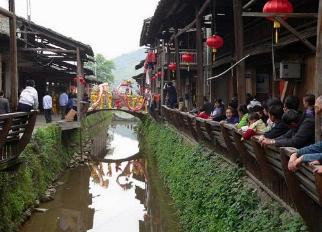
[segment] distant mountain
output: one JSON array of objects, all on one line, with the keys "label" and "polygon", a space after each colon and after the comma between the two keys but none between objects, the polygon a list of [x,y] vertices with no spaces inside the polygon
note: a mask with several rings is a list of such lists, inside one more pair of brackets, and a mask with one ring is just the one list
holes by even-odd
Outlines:
[{"label": "distant mountain", "polygon": [[127,80],[131,78],[133,76],[137,75],[143,71],[142,69],[140,70],[135,70],[135,66],[140,63],[141,60],[145,59],[146,54],[144,49],[141,49],[134,51],[120,56],[115,58],[112,60],[114,63],[116,68],[113,72],[114,78],[114,86],[118,86],[122,80]]}]

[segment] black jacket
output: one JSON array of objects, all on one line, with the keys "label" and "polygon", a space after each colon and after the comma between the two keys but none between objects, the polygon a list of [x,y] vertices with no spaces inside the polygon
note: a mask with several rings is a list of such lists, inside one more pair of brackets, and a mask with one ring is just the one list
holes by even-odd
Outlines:
[{"label": "black jacket", "polygon": [[275,139],[276,145],[276,146],[281,147],[290,147],[301,148],[308,145],[316,143],[315,142],[315,119],[313,118],[307,117],[303,119],[303,120],[299,125],[298,127],[291,129],[285,134]]},{"label": "black jacket", "polygon": [[289,131],[289,127],[288,129],[286,122],[285,124],[281,119],[280,121],[276,123],[274,127],[269,131],[264,133],[264,135],[266,138],[273,139],[279,137],[283,135]]}]

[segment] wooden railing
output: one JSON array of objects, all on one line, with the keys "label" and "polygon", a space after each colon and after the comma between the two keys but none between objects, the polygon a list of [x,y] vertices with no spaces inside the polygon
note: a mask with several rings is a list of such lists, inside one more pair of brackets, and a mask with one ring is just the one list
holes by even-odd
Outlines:
[{"label": "wooden railing", "polygon": [[246,174],[273,198],[278,201],[281,205],[290,210],[293,208],[298,211],[306,223],[310,231],[317,232],[322,231],[322,175],[313,172],[313,168],[311,166],[304,164],[295,172],[288,171],[288,162],[290,155],[294,152],[294,148],[280,148],[273,146],[263,146],[258,142],[258,138],[254,137],[250,140],[242,141],[241,139],[242,135],[234,126],[197,118],[192,115],[173,109],[163,106],[162,111],[165,120],[187,135],[200,142],[204,142],[208,144],[228,161],[234,164],[243,166]]},{"label": "wooden railing", "polygon": [[0,170],[4,170],[16,164],[18,160],[19,156],[29,142],[35,125],[37,115],[37,111],[33,111],[29,113],[12,113],[0,115]]}]

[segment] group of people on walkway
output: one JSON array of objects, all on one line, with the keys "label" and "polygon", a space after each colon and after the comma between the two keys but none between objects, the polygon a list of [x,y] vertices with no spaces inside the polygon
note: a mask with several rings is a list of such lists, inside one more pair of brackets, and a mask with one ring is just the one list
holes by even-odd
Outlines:
[{"label": "group of people on walkway", "polygon": [[[309,163],[312,165],[318,165],[322,164],[322,142],[315,144],[315,116],[321,117],[322,111],[322,95],[316,99],[313,94],[306,94],[302,99],[303,111],[300,110],[300,99],[296,96],[287,96],[283,103],[277,98],[272,98],[264,102],[260,102],[249,94],[247,94],[247,104],[238,104],[237,98],[233,98],[227,107],[221,99],[216,99],[213,105],[205,96],[203,106],[199,108],[194,107],[189,113],[206,120],[216,121],[222,123],[230,124],[242,132],[242,140],[248,140],[253,136],[257,136],[259,141],[263,146],[268,145],[274,145],[278,147],[293,147],[298,150],[291,156],[289,163],[289,169],[295,172],[301,163]],[[322,173],[322,166],[316,166],[315,172]],[[185,111],[180,106],[180,98],[179,103],[176,108],[181,111]]]},{"label": "group of people on walkway", "polygon": [[[26,87],[22,91],[20,95],[17,110],[17,112],[29,112],[32,110],[38,110],[39,107],[38,92],[36,89],[34,80],[26,80]],[[75,93],[71,93],[67,94],[66,90],[62,88],[59,98],[59,103],[61,119],[65,119],[65,115],[69,113],[72,110],[77,112],[77,96]],[[43,110],[46,123],[52,123],[52,118],[53,102],[52,97],[48,90],[43,97],[42,102]],[[0,114],[5,114],[10,113],[10,106],[9,101],[4,95],[4,93],[1,89],[0,94]],[[88,95],[84,94],[83,101],[89,102]]]}]

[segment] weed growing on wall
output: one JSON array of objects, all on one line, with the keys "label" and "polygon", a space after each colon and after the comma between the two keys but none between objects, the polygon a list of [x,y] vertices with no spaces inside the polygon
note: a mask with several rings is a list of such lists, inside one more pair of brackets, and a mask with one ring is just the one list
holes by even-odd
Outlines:
[{"label": "weed growing on wall", "polygon": [[245,178],[241,169],[234,167],[222,160],[218,154],[209,154],[200,146],[190,144],[186,143],[183,139],[170,129],[161,124],[157,124],[148,120],[142,124],[140,132],[144,138],[143,149],[154,156],[157,161],[160,173],[169,189],[179,215],[181,220],[181,224],[184,231],[194,232],[207,231],[229,232],[234,231],[248,232],[253,231],[287,231],[291,232],[306,231],[303,222],[298,214],[291,214],[273,202],[262,204],[255,190],[250,188],[246,183]]}]

